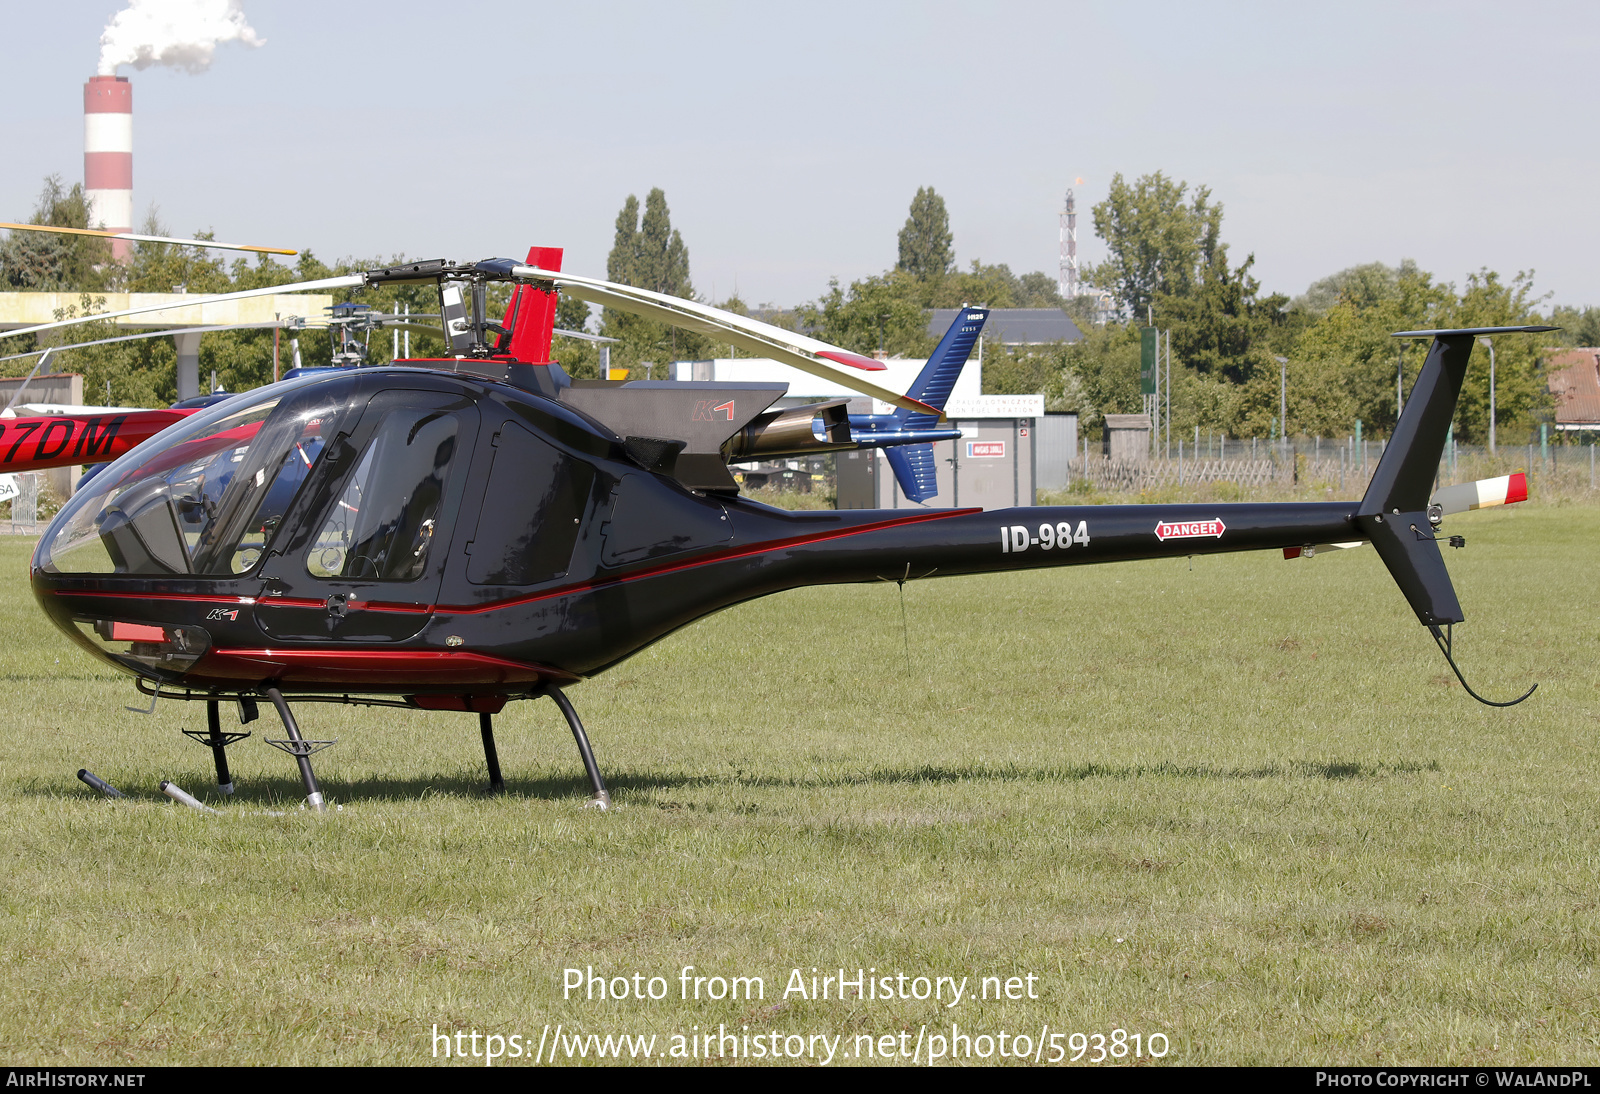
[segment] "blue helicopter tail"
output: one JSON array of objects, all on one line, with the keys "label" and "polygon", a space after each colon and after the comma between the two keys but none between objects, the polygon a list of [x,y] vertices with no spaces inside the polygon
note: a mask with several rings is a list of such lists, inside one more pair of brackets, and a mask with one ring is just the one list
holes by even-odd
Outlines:
[{"label": "blue helicopter tail", "polygon": [[937,494],[936,465],[932,443],[923,443],[883,449],[884,454],[902,491],[909,500],[919,503]]},{"label": "blue helicopter tail", "polygon": [[[942,411],[990,313],[988,308],[964,307],[948,329],[907,393],[913,398]],[[885,454],[901,490],[909,500],[920,503],[937,494],[936,467],[932,443],[887,447]],[[901,409],[894,413],[901,429],[912,431],[936,429],[940,421],[935,416]]]},{"label": "blue helicopter tail", "polygon": [[[906,394],[932,407],[943,409],[988,317],[989,308],[963,307],[952,323]],[[915,429],[923,422],[922,428],[932,428],[938,421],[932,416],[901,408],[893,415],[907,428]]]}]

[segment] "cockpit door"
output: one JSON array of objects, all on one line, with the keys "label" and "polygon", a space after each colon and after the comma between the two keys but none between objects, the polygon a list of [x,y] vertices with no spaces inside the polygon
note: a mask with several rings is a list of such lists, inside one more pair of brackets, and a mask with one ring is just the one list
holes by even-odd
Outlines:
[{"label": "cockpit door", "polygon": [[477,408],[458,394],[421,390],[388,390],[375,394],[353,432],[336,437],[305,503],[289,518],[298,525],[261,567],[262,586],[255,609],[258,625],[271,639],[288,643],[396,643],[418,634],[433,612],[451,542],[479,424]]}]

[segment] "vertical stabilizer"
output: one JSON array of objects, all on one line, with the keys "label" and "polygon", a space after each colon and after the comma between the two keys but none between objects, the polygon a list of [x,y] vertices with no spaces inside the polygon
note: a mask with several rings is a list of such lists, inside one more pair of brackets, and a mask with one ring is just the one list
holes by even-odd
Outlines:
[{"label": "vertical stabilizer", "polygon": [[1428,503],[1476,337],[1489,335],[1556,330],[1542,326],[1452,329],[1402,332],[1395,337],[1429,337],[1433,339],[1426,361],[1354,518],[1363,535],[1372,542],[1422,624],[1433,627],[1461,622],[1464,618],[1427,515]]},{"label": "vertical stabilizer", "polygon": [[[988,315],[988,308],[963,307],[948,329],[907,393],[910,397],[943,411],[963,368],[976,344]],[[886,448],[885,456],[903,493],[909,501],[920,503],[938,493],[936,465],[931,442]],[[906,431],[932,430],[938,427],[940,418],[899,408],[894,415],[899,428]]]},{"label": "vertical stabilizer", "polygon": [[[913,398],[942,411],[980,335],[988,314],[988,308],[964,307],[952,323],[906,394]],[[910,429],[914,420],[928,418],[928,428],[937,422],[930,416],[902,408],[895,412],[895,416]]]}]

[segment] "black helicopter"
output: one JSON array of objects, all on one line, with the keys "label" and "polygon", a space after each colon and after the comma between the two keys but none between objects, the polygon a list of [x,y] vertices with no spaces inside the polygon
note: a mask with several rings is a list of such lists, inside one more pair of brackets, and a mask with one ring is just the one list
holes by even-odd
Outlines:
[{"label": "black helicopter", "polygon": [[[534,248],[526,261],[420,262],[310,283],[301,288],[350,287],[408,280],[437,282],[451,356],[299,377],[204,408],[120,458],[61,510],[39,542],[30,574],[42,608],[73,641],[134,676],[145,695],[206,702],[209,728],[189,734],[213,747],[220,785],[229,786],[224,747],[245,734],[221,729],[220,703],[237,702],[242,723],[271,701],[288,735],[275,743],[296,758],[312,808],[324,808],[309,756],[326,743],[304,739],[290,704],[338,702],[478,713],[492,786],[501,786],[491,720],[511,699],[551,696],[572,729],[598,806],[610,800],[582,725],[563,688],[610,667],[686,624],[737,602],[803,585],[905,579],[1206,553],[1277,549],[1309,557],[1318,547],[1370,541],[1457,674],[1449,629],[1463,617],[1441,556],[1430,490],[1476,335],[1554,329],[1527,327],[1402,332],[1433,339],[1423,370],[1365,496],[1361,501],[789,512],[740,497],[728,462],[851,447],[811,406],[771,410],[786,384],[572,380],[548,357],[558,292],[681,325],[833,378],[877,363],[827,344],[689,301],[559,272],[560,250]],[[503,324],[486,317],[486,287],[494,281],[516,285]],[[851,376],[849,384],[919,414],[934,409]]]}]

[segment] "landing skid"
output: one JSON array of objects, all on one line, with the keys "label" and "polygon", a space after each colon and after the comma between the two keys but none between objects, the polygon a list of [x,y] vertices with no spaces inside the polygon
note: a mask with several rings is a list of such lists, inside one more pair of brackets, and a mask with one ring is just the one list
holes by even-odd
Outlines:
[{"label": "landing skid", "polygon": [[[207,731],[184,730],[185,735],[212,748],[219,788],[223,794],[233,794],[233,784],[224,750],[230,745],[251,735],[247,732],[223,731],[220,725],[220,702],[232,698],[241,705],[241,722],[253,721],[257,714],[256,697],[249,694],[224,694],[188,691],[166,693],[137,681],[138,690],[154,698],[159,694],[172,699],[207,702]],[[288,739],[262,739],[295,758],[307,795],[307,803],[318,812],[326,811],[326,804],[310,762],[311,755],[337,742],[305,740],[284,694],[274,686],[260,691],[273,705],[284,724]],[[611,807],[611,797],[597,765],[587,733],[573,705],[558,686],[550,684],[511,698],[534,699],[546,694],[557,704],[573,735],[592,791],[586,807],[605,811]],[[493,714],[479,711],[479,726],[489,778],[489,794],[499,794],[506,790],[493,732]],[[395,699],[341,695],[312,695],[295,695],[295,702],[319,702],[358,706],[383,706],[416,709],[412,703]]]},{"label": "landing skid", "polygon": [[564,716],[575,738],[593,793],[586,806],[604,811],[610,808],[611,798],[598,769],[586,732],[572,704],[558,686],[546,685],[545,691],[554,701]]},{"label": "landing skid", "polygon": [[[219,700],[208,700],[207,705],[208,731],[183,730],[184,735],[211,748],[216,769],[218,788],[222,794],[232,796],[234,788],[225,753],[227,747],[250,736],[249,731],[222,731],[220,724]],[[256,715],[254,702],[248,704],[248,716],[245,720],[253,720]]]},{"label": "landing skid", "polygon": [[316,812],[324,812],[326,808],[325,801],[315,777],[309,758],[312,754],[332,745],[335,741],[308,741],[303,738],[292,712],[278,689],[269,687],[264,693],[276,708],[289,736],[288,740],[266,739],[267,743],[279,748],[293,756],[296,760],[307,794],[307,802]]},{"label": "landing skid", "polygon": [[501,772],[493,734],[493,715],[485,712],[479,712],[480,730],[490,782],[489,794],[499,794],[504,792],[505,787]]}]

